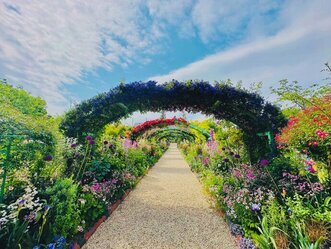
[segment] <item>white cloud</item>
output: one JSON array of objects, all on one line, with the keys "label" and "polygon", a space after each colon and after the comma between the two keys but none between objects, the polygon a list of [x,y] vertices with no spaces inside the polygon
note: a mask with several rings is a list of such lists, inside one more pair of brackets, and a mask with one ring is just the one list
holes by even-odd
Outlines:
[{"label": "white cloud", "polygon": [[325,61],[331,61],[331,48],[330,44],[331,36],[331,19],[328,12],[331,8],[331,2],[323,1],[302,2],[301,8],[294,2],[284,7],[281,14],[281,19],[277,21],[288,25],[275,35],[259,38],[249,42],[212,55],[173,71],[166,75],[154,76],[150,78],[160,82],[168,81],[172,79],[183,80],[191,79],[218,80],[223,80],[229,78],[235,81],[242,80],[247,84],[262,81],[265,83],[265,87],[270,86],[285,78],[301,81],[304,84],[306,84],[318,81],[325,77],[320,71]]},{"label": "white cloud", "polygon": [[[0,1],[0,74],[12,81],[21,84],[35,95],[40,95],[46,99],[52,113],[64,111],[66,99],[61,89],[64,84],[69,84],[82,77],[85,72],[101,67],[111,71],[113,64],[127,65],[135,60],[139,60],[138,53],[143,50],[147,51],[154,41],[154,32],[146,32],[149,28],[150,23],[145,21],[145,17],[138,8],[141,3],[137,1],[103,1],[21,1],[15,5],[8,1]],[[159,31],[154,29],[155,33]]]},{"label": "white cloud", "polygon": [[[273,80],[288,77],[311,80],[318,74],[322,63],[330,58],[329,33],[330,21],[328,12],[331,8],[330,1],[293,1],[280,6],[279,1],[265,0],[254,1],[244,0],[233,1],[213,0],[168,0],[164,1],[146,0],[130,0],[116,1],[102,0],[78,1],[67,0],[59,1],[20,1],[0,0],[0,76],[44,98],[47,102],[51,113],[62,113],[68,105],[70,93],[64,91],[66,84],[74,84],[86,74],[101,68],[111,71],[116,64],[125,67],[134,63],[140,64],[149,63],[151,54],[166,53],[166,42],[177,34],[181,37],[198,37],[208,46],[220,38],[229,43],[233,37],[239,36],[242,45],[233,46],[226,51],[220,52],[163,76],[152,77],[159,80],[203,78],[208,80],[231,78],[235,80],[276,82]],[[281,8],[280,19],[269,20],[267,13]],[[281,30],[275,35],[269,36],[277,30]]]}]

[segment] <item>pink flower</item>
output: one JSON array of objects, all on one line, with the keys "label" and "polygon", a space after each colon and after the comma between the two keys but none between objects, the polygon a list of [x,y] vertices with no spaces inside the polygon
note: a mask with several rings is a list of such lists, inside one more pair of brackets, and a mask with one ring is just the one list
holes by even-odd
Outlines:
[{"label": "pink flower", "polygon": [[209,164],[209,158],[207,156],[203,161],[203,163],[205,166]]},{"label": "pink flower", "polygon": [[246,169],[246,176],[248,180],[252,180],[256,178],[255,177],[254,174],[252,170],[248,169],[247,171]]},{"label": "pink flower", "polygon": [[239,178],[243,177],[242,176],[241,171],[240,170],[235,168],[236,169],[233,169],[232,173],[234,177]]},{"label": "pink flower", "polygon": [[318,130],[315,132],[318,137],[321,138],[325,138],[330,135],[328,134],[330,133],[324,132],[322,130]]},{"label": "pink flower", "polygon": [[315,174],[313,173],[317,173],[317,172],[314,168],[314,167],[310,165],[310,166],[307,167],[307,170],[312,173]]},{"label": "pink flower", "polygon": [[260,165],[263,166],[267,166],[269,163],[269,161],[265,159],[261,159],[263,160],[260,160]]}]

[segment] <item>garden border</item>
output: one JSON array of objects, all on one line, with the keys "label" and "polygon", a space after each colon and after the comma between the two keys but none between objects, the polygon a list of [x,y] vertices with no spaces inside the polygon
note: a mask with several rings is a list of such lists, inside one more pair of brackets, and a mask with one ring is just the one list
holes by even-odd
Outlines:
[{"label": "garden border", "polygon": [[74,241],[73,244],[74,242],[72,249],[81,249],[92,236],[103,222],[107,220],[111,215],[129,195],[131,191],[133,191],[140,182],[159,161],[160,159],[168,149],[163,152],[162,156],[158,159],[158,161],[148,168],[145,174],[139,177],[137,182],[134,187],[126,190],[119,200],[107,206],[107,210],[105,214],[96,221],[93,226],[88,229],[84,234],[82,239],[79,241]]}]

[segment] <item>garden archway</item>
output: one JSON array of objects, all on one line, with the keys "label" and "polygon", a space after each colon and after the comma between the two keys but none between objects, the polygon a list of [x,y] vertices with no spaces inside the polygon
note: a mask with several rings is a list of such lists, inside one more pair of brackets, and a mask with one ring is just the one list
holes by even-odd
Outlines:
[{"label": "garden archway", "polygon": [[195,113],[200,112],[206,115],[212,115],[217,119],[225,119],[235,124],[244,131],[250,154],[257,148],[257,133],[266,132],[275,133],[281,127],[285,125],[286,121],[279,108],[265,101],[262,97],[255,93],[251,93],[242,89],[238,89],[231,86],[218,83],[213,85],[205,81],[191,81],[183,82],[173,81],[162,84],[158,84],[154,81],[147,82],[135,82],[128,84],[121,84],[108,92],[100,94],[88,100],[84,101],[71,110],[67,112],[61,125],[61,128],[67,136],[76,137],[82,137],[86,132],[95,133],[102,129],[106,124],[117,121],[137,111],[143,112],[150,111],[160,112],[161,111],[186,111]]},{"label": "garden archway", "polygon": [[164,138],[173,136],[174,137],[180,138],[183,140],[185,139],[191,142],[194,142],[197,136],[186,129],[174,127],[167,127],[165,128],[164,128],[156,130],[150,134],[148,134],[147,139],[151,139],[154,138],[158,141],[162,140]]},{"label": "garden archway", "polygon": [[151,135],[147,133],[151,132],[153,129],[169,127],[174,127],[185,128],[187,132],[189,130],[194,130],[199,134],[205,138],[206,140],[210,139],[210,135],[209,132],[198,126],[190,123],[184,119],[180,117],[181,118],[172,117],[174,118],[169,118],[167,119],[163,118],[151,120],[147,121],[136,126],[132,128],[132,129],[128,135],[129,136],[131,140],[136,140],[140,138],[141,137],[147,136]]}]

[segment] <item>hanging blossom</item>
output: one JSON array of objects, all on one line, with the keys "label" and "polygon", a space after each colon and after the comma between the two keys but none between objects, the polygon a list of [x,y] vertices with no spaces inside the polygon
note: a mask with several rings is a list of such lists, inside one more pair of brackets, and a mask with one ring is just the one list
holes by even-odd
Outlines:
[{"label": "hanging blossom", "polygon": [[217,142],[214,137],[214,131],[211,127],[210,132],[210,140],[208,140],[207,145],[208,150],[210,155],[213,155],[218,152],[218,146]]}]

